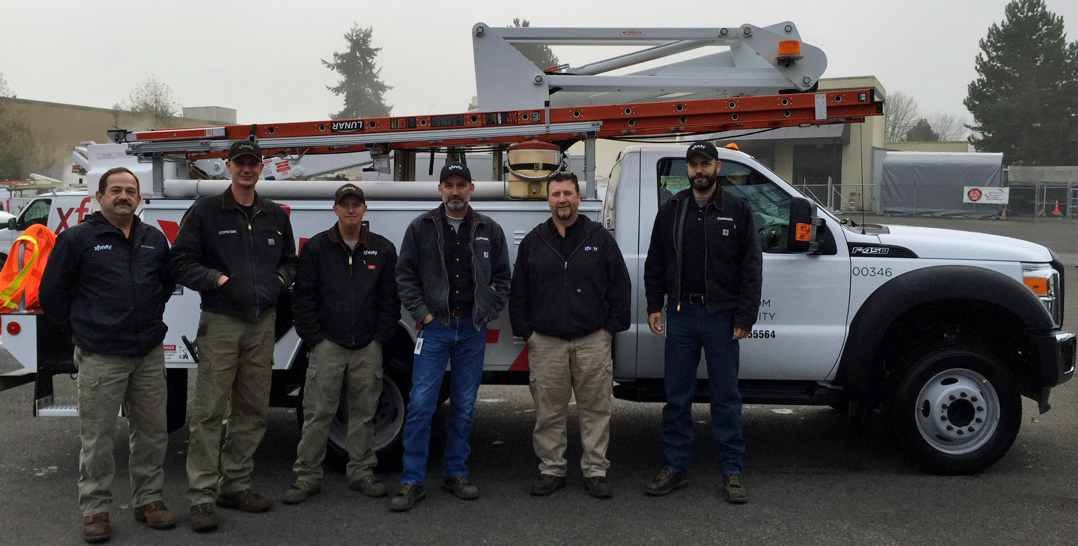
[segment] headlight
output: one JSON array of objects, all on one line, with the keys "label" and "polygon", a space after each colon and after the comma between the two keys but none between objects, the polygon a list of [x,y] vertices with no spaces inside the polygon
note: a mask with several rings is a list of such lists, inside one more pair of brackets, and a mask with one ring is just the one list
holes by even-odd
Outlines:
[{"label": "headlight", "polygon": [[1059,273],[1048,264],[1028,264],[1023,264],[1023,282],[1038,298],[1052,317],[1056,327],[1062,324],[1059,284]]}]

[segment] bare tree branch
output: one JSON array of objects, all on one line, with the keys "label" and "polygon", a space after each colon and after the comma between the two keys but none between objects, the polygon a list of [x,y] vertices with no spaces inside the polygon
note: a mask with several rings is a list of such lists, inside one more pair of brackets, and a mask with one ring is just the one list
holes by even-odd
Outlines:
[{"label": "bare tree branch", "polygon": [[890,142],[900,142],[906,140],[906,135],[919,119],[918,107],[913,98],[900,91],[895,91],[885,102],[885,141]]}]

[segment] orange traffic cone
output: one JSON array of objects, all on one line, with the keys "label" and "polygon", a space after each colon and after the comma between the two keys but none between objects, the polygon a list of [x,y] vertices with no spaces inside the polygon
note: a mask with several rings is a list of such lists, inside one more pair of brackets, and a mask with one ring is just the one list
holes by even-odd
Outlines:
[{"label": "orange traffic cone", "polygon": [[1004,208],[1001,213],[999,217],[999,220],[1005,220],[1007,219],[1006,214],[1006,209]]},{"label": "orange traffic cone", "polygon": [[1061,216],[1061,212],[1058,203],[1058,199],[1057,201],[1056,199],[1054,208],[1052,214],[1056,216]]}]

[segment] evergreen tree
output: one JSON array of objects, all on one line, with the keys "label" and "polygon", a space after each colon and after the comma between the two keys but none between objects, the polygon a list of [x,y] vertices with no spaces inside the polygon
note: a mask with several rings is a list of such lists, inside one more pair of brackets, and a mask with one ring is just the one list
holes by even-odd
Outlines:
[{"label": "evergreen tree", "polygon": [[326,86],[329,91],[344,97],[344,105],[342,110],[336,114],[330,114],[332,119],[345,119],[369,117],[386,117],[390,115],[390,106],[385,103],[384,94],[392,88],[384,83],[379,77],[381,69],[376,66],[375,59],[381,48],[371,47],[372,28],[361,28],[355,23],[344,37],[349,46],[347,51],[333,54],[333,62],[322,60],[323,65],[339,74],[340,78],[336,86]]},{"label": "evergreen tree", "polygon": [[[549,46],[538,44],[515,44],[514,46],[519,51],[542,71],[560,65],[558,58],[553,53]],[[525,19],[513,18],[512,27],[530,27],[529,21]]]},{"label": "evergreen tree", "polygon": [[989,27],[987,36],[979,42],[982,52],[977,55],[975,64],[979,77],[969,84],[965,106],[974,115],[973,135],[968,139],[978,150],[1003,153],[1006,164],[1033,165],[1078,165],[1078,42],[1067,42],[1062,18],[1047,10],[1043,0],[1015,0],[1006,5],[1004,22]]},{"label": "evergreen tree", "polygon": [[926,118],[920,118],[906,134],[906,142],[936,142],[940,140],[939,135],[934,131]]}]

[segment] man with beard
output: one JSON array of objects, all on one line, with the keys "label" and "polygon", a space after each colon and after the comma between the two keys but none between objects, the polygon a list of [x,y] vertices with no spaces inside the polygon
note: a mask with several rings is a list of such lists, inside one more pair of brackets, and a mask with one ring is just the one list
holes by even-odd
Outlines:
[{"label": "man with beard", "polygon": [[599,224],[577,213],[581,198],[576,174],[559,172],[547,181],[548,204],[553,216],[533,229],[520,244],[511,287],[509,309],[514,334],[527,341],[531,391],[536,407],[536,422],[533,433],[533,447],[540,460],[539,473],[531,485],[531,495],[548,495],[565,486],[567,430],[570,397],[576,396],[583,452],[580,463],[586,489],[593,498],[609,498],[614,495],[606,476],[610,463],[606,456],[612,407],[612,370],[611,347],[614,334],[629,328],[631,285],[623,256],[612,235]]},{"label": "man with beard", "polygon": [[445,453],[443,459],[443,487],[462,500],[478,499],[479,489],[470,481],[466,464],[470,451],[469,442],[475,403],[483,369],[487,324],[496,318],[507,303],[511,275],[506,241],[501,227],[487,216],[475,212],[468,204],[475,188],[468,167],[454,161],[441,169],[438,190],[444,204],[414,219],[405,231],[396,272],[399,295],[404,306],[421,327],[414,350],[412,386],[403,434],[404,450],[400,489],[389,504],[392,511],[407,511],[427,496],[423,483],[426,472],[431,424],[447,364],[451,364]]},{"label": "man with beard", "polygon": [[84,517],[84,540],[92,544],[110,540],[109,507],[112,496],[109,488],[115,476],[113,441],[118,413],[122,406],[130,428],[129,470],[134,518],[158,530],[175,527],[175,517],[162,501],[163,465],[167,447],[166,382],[162,341],[167,329],[161,317],[174,286],[168,269],[169,255],[168,242],[160,231],[142,221],[134,214],[140,200],[139,183],[132,171],[122,167],[109,169],[101,176],[96,198],[102,209],[82,223],[59,234],[40,283],[40,300],[47,317],[71,325],[75,364],[78,369],[78,401],[81,447],[79,457],[79,505]]},{"label": "man with beard", "polygon": [[738,341],[746,337],[757,317],[762,285],[762,255],[750,208],[744,200],[728,195],[716,185],[720,163],[717,150],[710,142],[694,142],[686,151],[686,165],[691,188],[678,193],[660,208],[653,227],[644,275],[649,327],[654,334],[664,333],[662,313],[664,306],[667,314],[664,369],[666,398],[662,420],[665,466],[645,487],[646,494],[657,497],[687,486],[693,436],[691,408],[697,382],[696,375],[702,347],[708,371],[712,432],[718,444],[718,461],[723,480],[720,489],[727,502],[738,504],[748,501],[747,493],[741,482],[741,457],[745,449],[741,424],[741,399],[738,389],[739,352]]}]

